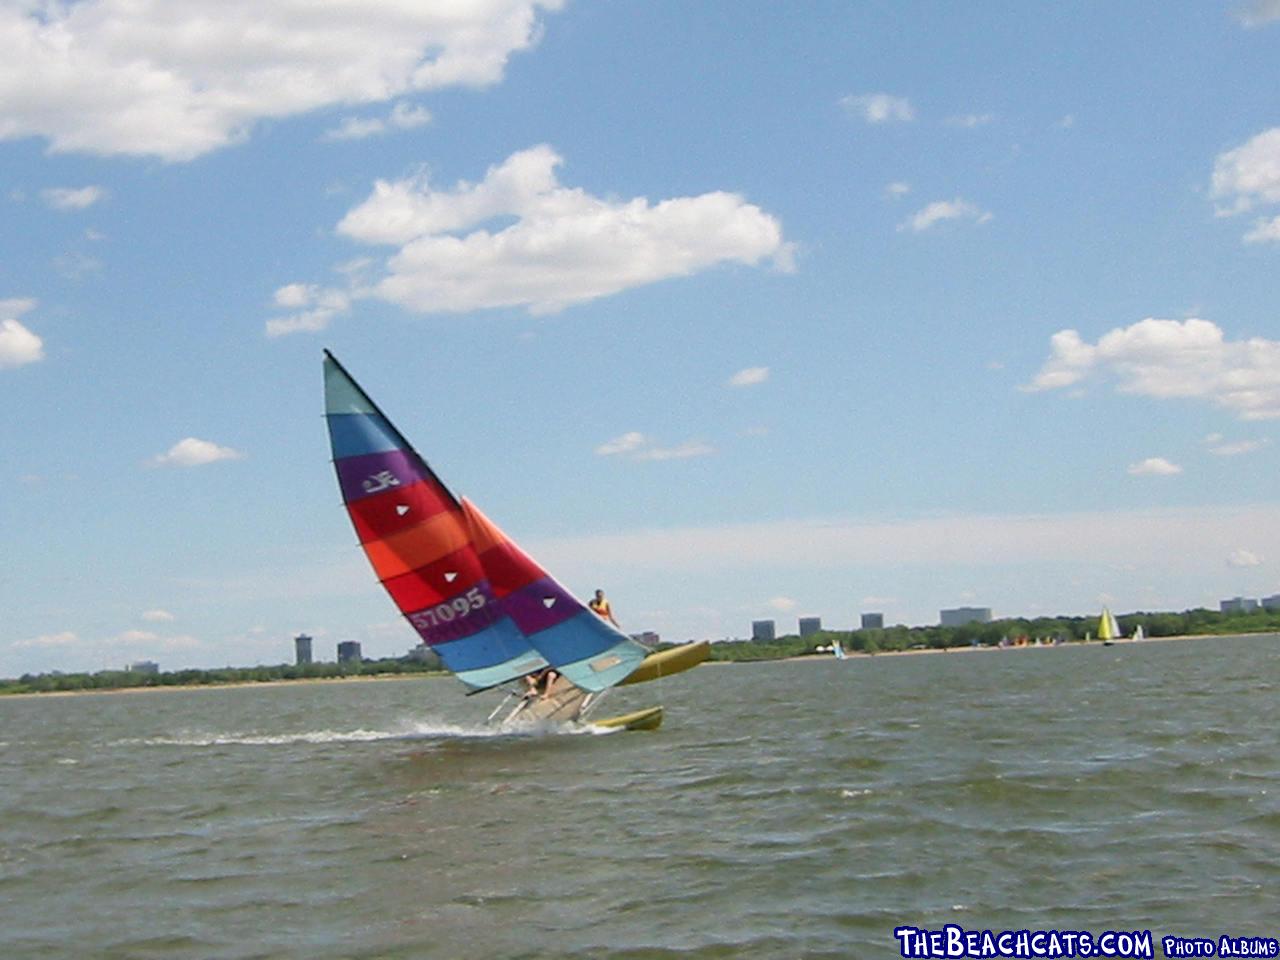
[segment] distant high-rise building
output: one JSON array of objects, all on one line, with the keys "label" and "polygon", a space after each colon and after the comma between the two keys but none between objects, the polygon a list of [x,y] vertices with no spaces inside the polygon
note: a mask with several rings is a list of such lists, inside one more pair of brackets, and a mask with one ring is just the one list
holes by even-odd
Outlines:
[{"label": "distant high-rise building", "polygon": [[655,646],[660,643],[660,635],[654,631],[645,631],[635,634],[631,634],[629,638],[643,645],[651,647]]},{"label": "distant high-rise building", "polygon": [[344,641],[337,644],[337,657],[338,663],[357,663],[361,661],[361,646],[359,642],[355,641]]},{"label": "distant high-rise building", "polygon": [[821,617],[802,617],[798,619],[799,634],[801,638],[808,637],[821,631],[822,629]]},{"label": "distant high-rise building", "polygon": [[1226,600],[1220,601],[1220,611],[1223,613],[1248,613],[1257,611],[1260,608],[1257,599],[1239,596]]},{"label": "distant high-rise building", "polygon": [[865,630],[868,629],[883,629],[884,625],[884,615],[881,613],[863,613],[861,616],[861,628]]},{"label": "distant high-rise building", "polygon": [[1276,594],[1262,599],[1261,604],[1264,609],[1270,611],[1280,611],[1280,594]]},{"label": "distant high-rise building", "polygon": [[757,620],[752,622],[752,640],[757,641],[771,641],[776,639],[775,620]]},{"label": "distant high-rise building", "polygon": [[992,608],[961,607],[963,608],[945,609],[940,611],[940,621],[942,626],[962,626],[969,623],[976,622],[986,623],[992,620]]},{"label": "distant high-rise building", "polygon": [[305,634],[300,634],[294,638],[295,645],[296,663],[298,665],[310,664],[313,662],[312,649],[312,638]]},{"label": "distant high-rise building", "polygon": [[156,662],[147,660],[132,662],[126,669],[127,672],[146,674],[158,674],[159,670],[159,666]]}]

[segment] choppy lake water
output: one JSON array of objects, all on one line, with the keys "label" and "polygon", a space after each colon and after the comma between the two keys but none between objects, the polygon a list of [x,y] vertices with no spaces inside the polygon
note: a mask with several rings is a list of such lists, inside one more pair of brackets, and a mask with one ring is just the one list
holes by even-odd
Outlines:
[{"label": "choppy lake water", "polygon": [[24,958],[650,958],[897,957],[894,928],[1148,930],[1160,936],[1280,935],[1280,636],[1173,642],[704,667],[658,683],[618,691],[602,714],[664,702],[667,722],[655,733],[497,735],[482,726],[492,701],[443,678],[0,700],[0,958]]}]

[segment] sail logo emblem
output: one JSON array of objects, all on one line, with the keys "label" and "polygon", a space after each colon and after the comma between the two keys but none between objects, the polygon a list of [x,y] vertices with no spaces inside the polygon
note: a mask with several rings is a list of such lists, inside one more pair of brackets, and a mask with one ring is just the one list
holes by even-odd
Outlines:
[{"label": "sail logo emblem", "polygon": [[362,488],[366,494],[373,494],[400,485],[398,478],[389,470],[384,470],[370,476],[362,482]]},{"label": "sail logo emblem", "polygon": [[459,575],[455,572],[445,572],[444,577],[446,583],[452,583],[457,577]]},{"label": "sail logo emblem", "polygon": [[395,510],[397,515],[401,517],[405,516],[410,510],[410,507],[407,505],[401,504],[396,506]]},{"label": "sail logo emblem", "polygon": [[542,601],[545,608],[549,610],[554,606],[558,599],[554,596],[547,596],[549,597],[544,597]]}]

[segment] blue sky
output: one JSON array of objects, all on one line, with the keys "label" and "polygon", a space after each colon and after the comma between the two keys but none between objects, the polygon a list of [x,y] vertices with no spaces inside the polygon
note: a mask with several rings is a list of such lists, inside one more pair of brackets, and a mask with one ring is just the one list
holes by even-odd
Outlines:
[{"label": "blue sky", "polygon": [[440,473],[579,594],[604,586],[625,628],[674,638],[746,636],[752,618],[816,615],[838,628],[875,609],[891,622],[936,623],[939,607],[983,604],[1002,616],[1180,608],[1280,592],[1280,107],[1280,2],[1071,4],[540,2],[265,4],[203,0],[86,0],[61,6],[2,0],[0,17],[0,397],[10,415],[0,422],[0,674],[112,667],[147,656],[167,667],[282,662],[297,631],[311,632],[320,651],[356,638],[372,656],[403,653],[416,639],[372,578],[341,508],[322,422],[321,348],[331,348]]}]

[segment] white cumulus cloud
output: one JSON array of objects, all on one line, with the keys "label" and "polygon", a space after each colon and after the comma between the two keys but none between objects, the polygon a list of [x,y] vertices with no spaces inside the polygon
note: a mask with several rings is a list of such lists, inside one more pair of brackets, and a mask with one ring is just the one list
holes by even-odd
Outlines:
[{"label": "white cumulus cloud", "polygon": [[1166,459],[1158,457],[1151,457],[1130,465],[1127,470],[1130,475],[1141,476],[1168,476],[1182,473],[1182,468]]},{"label": "white cumulus cloud", "polygon": [[204,465],[224,460],[241,459],[246,455],[239,451],[212,442],[191,437],[187,437],[177,443],[166,452],[153,458],[151,462],[153,466],[172,466],[191,467]]},{"label": "white cumulus cloud", "polygon": [[35,307],[35,300],[26,299],[0,300],[0,369],[20,366],[40,361],[44,356],[42,339],[16,319]]},{"label": "white cumulus cloud", "polygon": [[[1280,204],[1280,126],[1258,134],[1242,145],[1219,155],[1215,161],[1211,182],[1211,194],[1217,205],[1218,216],[1230,216],[1244,213],[1263,207]],[[1261,217],[1244,237],[1246,243],[1280,242],[1280,217]]]},{"label": "white cumulus cloud", "polygon": [[1229,555],[1226,562],[1229,567],[1236,568],[1246,568],[1259,566],[1264,563],[1264,559],[1252,551],[1245,549],[1237,549]]},{"label": "white cumulus cloud", "polygon": [[451,87],[483,87],[500,82],[509,56],[536,43],[541,12],[560,9],[563,0],[452,0],[448,3],[392,3],[381,0],[337,0],[325,3],[264,3],[251,0],[81,0],[75,3],[21,2],[0,4],[0,36],[6,60],[0,71],[0,139],[45,138],[53,151],[154,156],[182,162],[245,138],[258,120],[293,116],[329,106],[379,103],[415,93]]},{"label": "white cumulus cloud", "polygon": [[839,103],[850,115],[855,116],[871,124],[880,124],[890,122],[909,122],[915,118],[915,112],[908,98],[884,93],[869,93],[844,96]]},{"label": "white cumulus cloud", "polygon": [[927,205],[897,227],[899,231],[923,232],[942,222],[950,220],[968,220],[978,224],[989,222],[994,217],[991,213],[964,199],[958,197],[950,201],[937,201]]},{"label": "white cumulus cloud", "polygon": [[757,385],[768,380],[770,373],[770,367],[748,367],[737,372],[727,382],[729,386],[742,387]]},{"label": "white cumulus cloud", "polygon": [[54,209],[67,211],[86,209],[105,197],[105,191],[99,186],[88,186],[80,188],[51,188],[42,190],[40,196],[48,206]]},{"label": "white cumulus cloud", "polygon": [[[518,152],[488,171],[480,183],[461,182],[451,189],[435,189],[424,174],[399,181],[377,181],[370,196],[341,219],[337,232],[363,244],[396,248],[387,258],[381,279],[352,285],[350,299],[376,297],[419,313],[463,312],[495,307],[523,307],[538,315],[665,279],[690,275],[726,263],[757,265],[767,260],[783,271],[791,268],[792,247],[784,241],[779,221],[735,194],[716,192],[659,201],[602,199],[559,183],[555,171],[563,160],[550,146],[542,145]],[[349,305],[339,302],[268,323],[268,334],[320,329]],[[306,285],[290,284],[282,290],[307,290]]]},{"label": "white cumulus cloud", "polygon": [[1093,345],[1083,340],[1075,329],[1055,333],[1050,342],[1051,355],[1034,379],[1024,389],[1035,391],[1071,386],[1096,373],[1115,378],[1119,392],[1164,399],[1171,398],[1203,399],[1233,412],[1242,420],[1280,419],[1280,341],[1257,338],[1230,342],[1216,324],[1200,319],[1178,320],[1147,318],[1126,328],[1115,328]]}]

